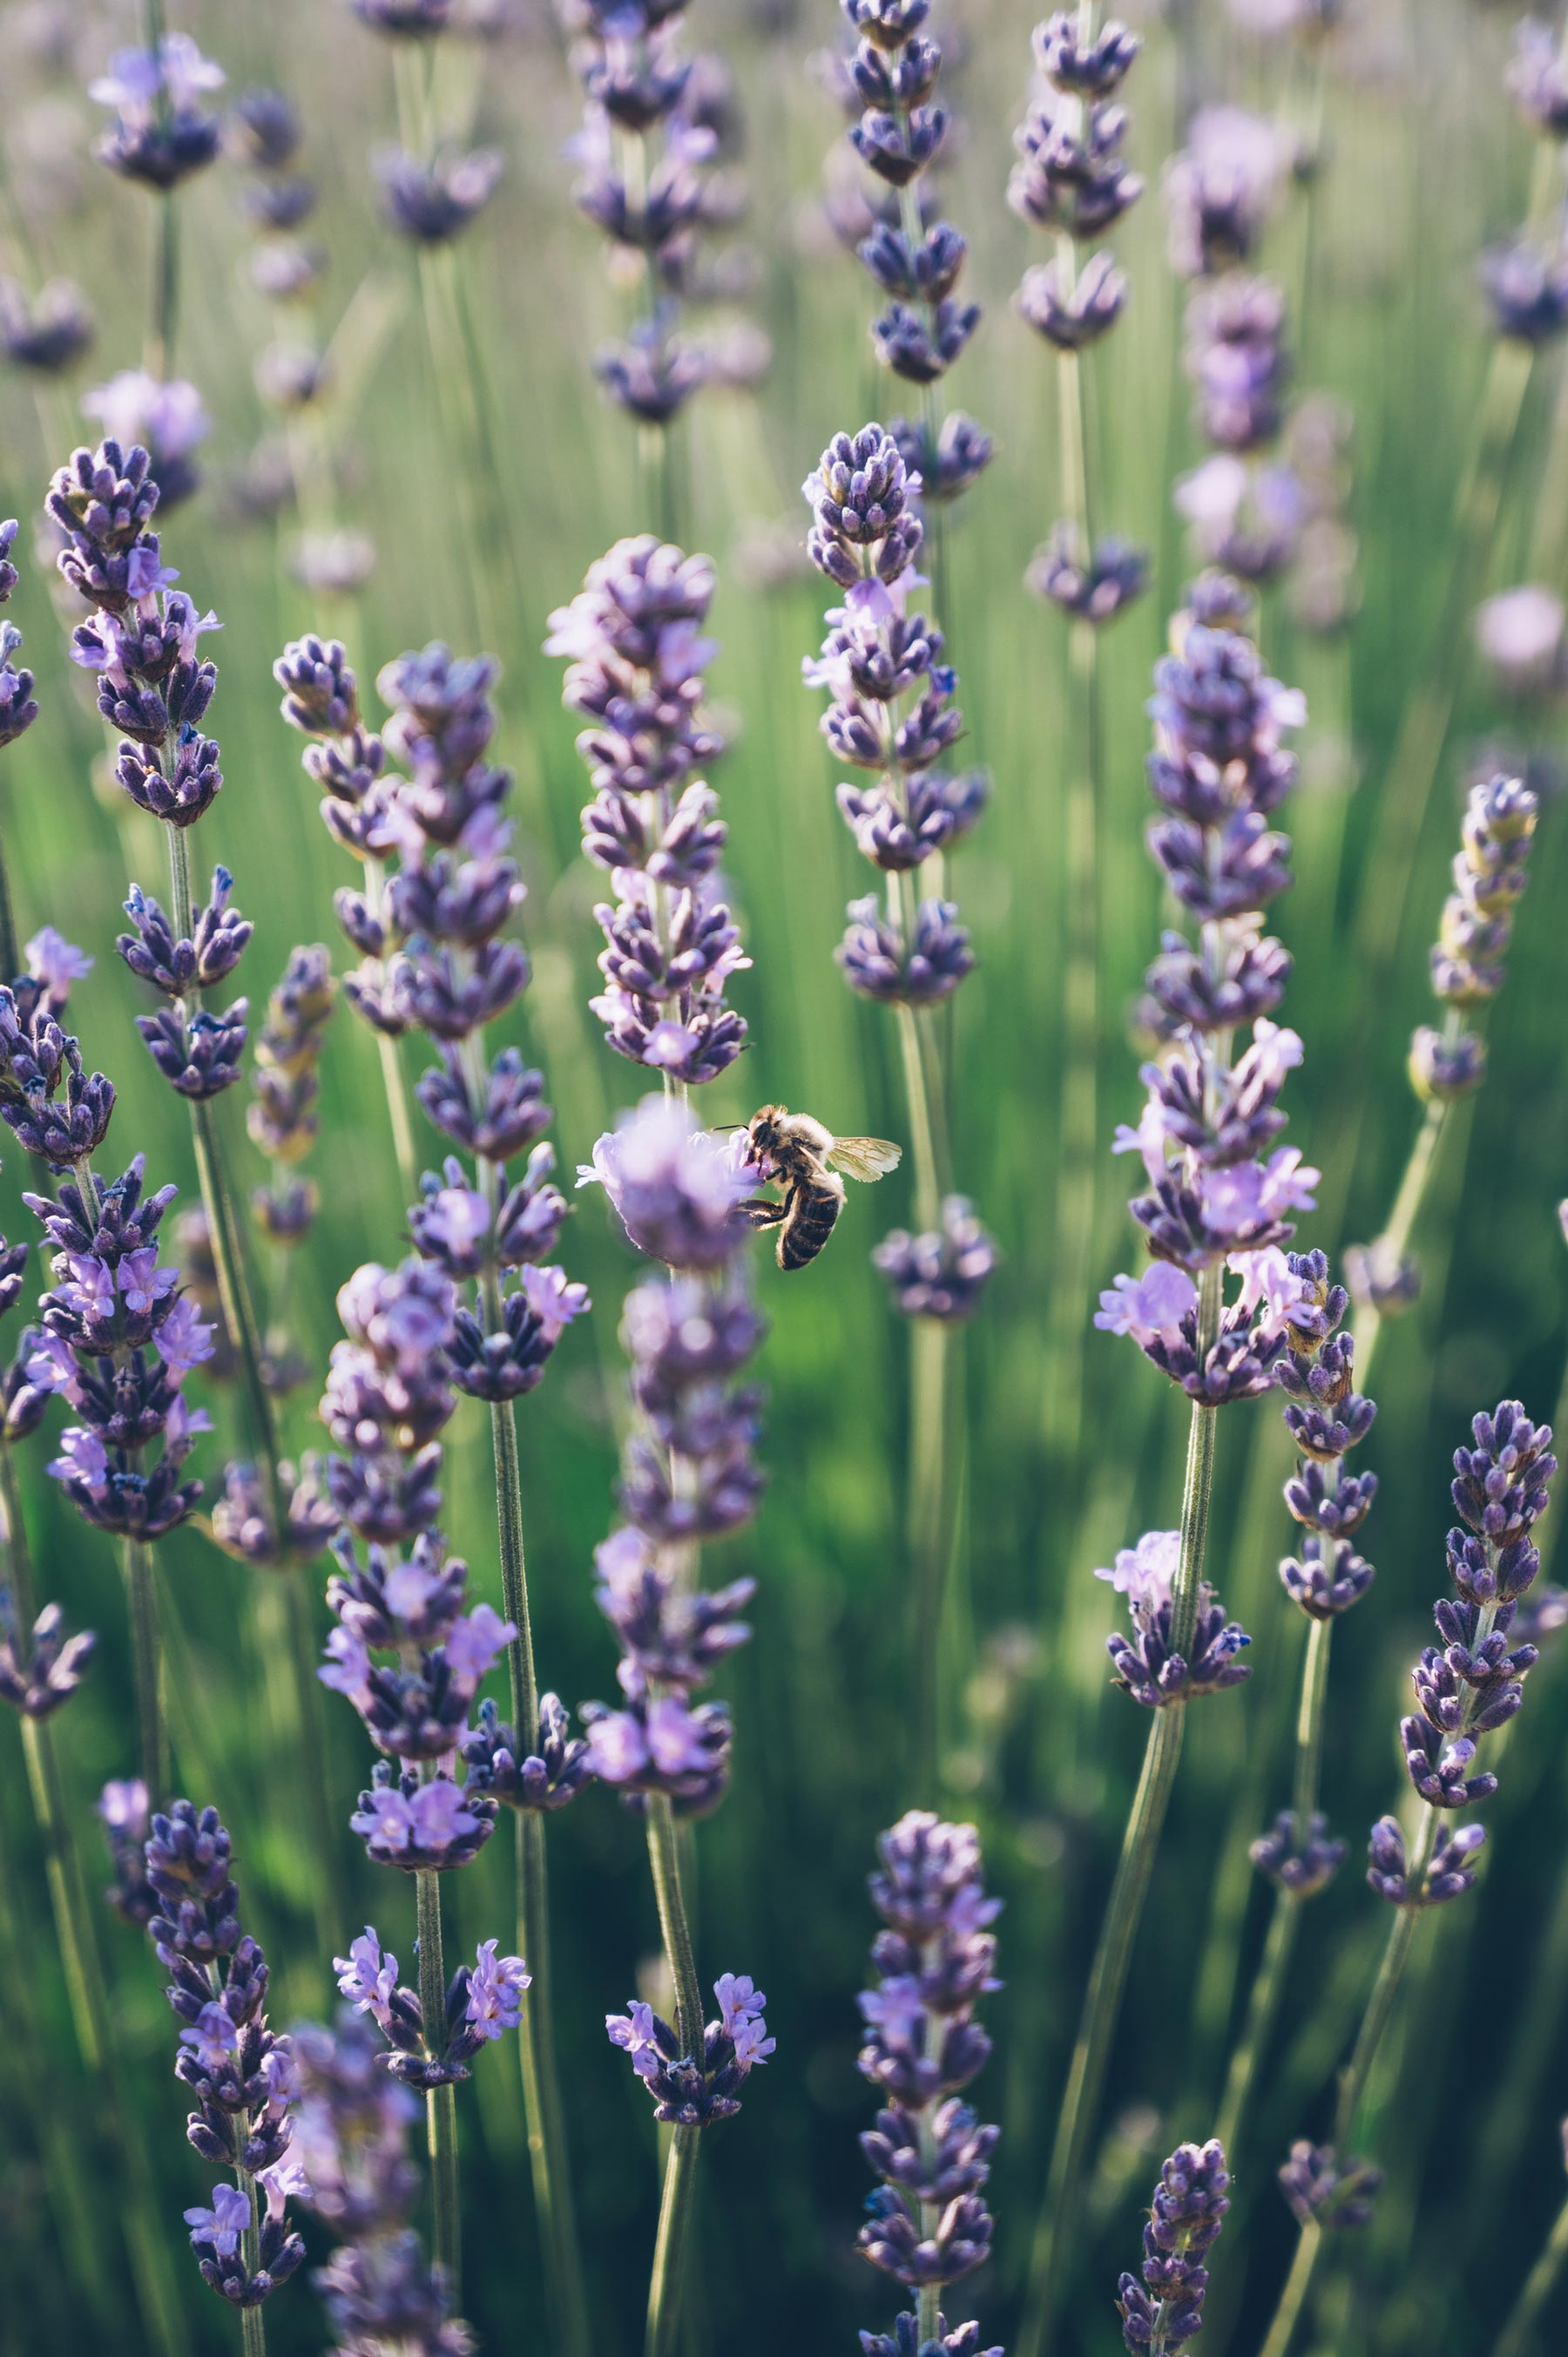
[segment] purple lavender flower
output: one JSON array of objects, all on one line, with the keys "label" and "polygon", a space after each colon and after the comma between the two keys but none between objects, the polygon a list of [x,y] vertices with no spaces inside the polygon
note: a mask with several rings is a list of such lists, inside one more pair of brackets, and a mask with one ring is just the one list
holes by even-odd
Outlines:
[{"label": "purple lavender flower", "polygon": [[1116,1671],[1114,1684],[1149,1709],[1165,1707],[1237,1684],[1250,1674],[1236,1657],[1251,1641],[1236,1621],[1226,1621],[1210,1586],[1200,1583],[1190,1658],[1171,1650],[1172,1597],[1181,1548],[1178,1531],[1144,1534],[1133,1550],[1121,1550],[1113,1568],[1095,1571],[1127,1598],[1133,1633],[1132,1641],[1116,1632],[1107,1639],[1107,1649]]},{"label": "purple lavender flower", "polygon": [[607,987],[592,1003],[612,1047],[630,1060],[692,1085],[712,1080],[731,1064],[746,1044],[746,1024],[725,1001],[727,979],[749,964],[715,876],[725,836],[713,793],[694,770],[723,748],[701,715],[702,673],[714,649],[702,632],[714,587],[712,564],[644,536],[618,543],[593,566],[572,605],[553,612],[546,652],[569,658],[563,700],[591,723],[578,739],[596,796],[583,814],[585,853],[614,876],[618,900],[595,909],[607,944],[598,962]]},{"label": "purple lavender flower", "polygon": [[504,163],[499,150],[489,148],[438,154],[425,162],[395,147],[384,146],[374,151],[371,161],[381,189],[383,216],[391,228],[417,245],[433,246],[452,242],[488,204],[500,180]]},{"label": "purple lavender flower", "polygon": [[[315,2281],[341,2346],[418,2348],[435,2357],[467,2357],[474,2345],[466,2327],[451,2316],[449,2293],[440,2268],[430,2267],[406,2222],[418,2198],[421,2179],[408,2154],[408,2135],[420,2108],[407,2087],[383,2067],[405,2059],[398,2051],[389,2055],[366,2021],[345,2012],[332,2030],[306,2022],[292,2034],[300,2091],[295,2140],[303,2179],[298,2195],[342,2242]],[[411,1991],[397,1992],[417,2009]]]},{"label": "purple lavender flower", "polygon": [[63,374],[91,347],[97,330],[94,314],[83,293],[72,281],[59,277],[48,280],[31,299],[16,279],[0,277],[0,350],[13,365],[42,376]]},{"label": "purple lavender flower", "polygon": [[[930,1813],[912,1811],[878,1839],[880,1869],[870,1878],[871,1897],[886,1924],[871,1952],[878,1980],[859,2000],[865,2029],[858,2066],[885,2099],[875,2126],[860,2141],[879,2184],[857,2244],[870,2262],[918,2294],[962,2279],[989,2255],[992,2222],[982,2197],[999,2130],[983,2124],[960,2096],[989,2058],[990,2040],[972,2017],[976,1998],[995,1989],[993,1921],[1001,1903],[985,1896],[974,1828],[941,1823]],[[954,2338],[961,2347],[976,2328],[962,2327]],[[902,2348],[908,2327],[901,2319],[894,2340]]]},{"label": "purple lavender flower", "polygon": [[[146,1873],[156,1909],[146,1923],[159,1962],[171,1975],[166,1995],[182,2028],[176,2073],[197,2101],[187,2125],[188,2140],[205,2160],[234,2169],[239,2184],[214,2188],[211,2206],[185,2212],[200,2273],[212,2288],[235,2307],[254,2308],[295,2270],[304,2257],[304,2242],[289,2228],[285,2201],[298,2182],[288,2167],[295,2092],[289,2043],[269,2030],[265,2012],[269,1969],[260,1947],[240,1926],[238,1889],[231,1876],[231,1841],[214,1809],[197,1810],[183,1799],[155,1817],[145,1847]],[[242,2233],[252,2223],[252,2179],[267,2196],[253,2271],[240,2248]]]},{"label": "purple lavender flower", "polygon": [[74,1692],[98,1641],[91,1631],[68,1638],[64,1635],[63,1612],[58,1604],[48,1604],[38,1614],[29,1631],[17,1628],[11,1597],[0,1588],[0,1696],[28,1718],[39,1720],[54,1713]]},{"label": "purple lavender flower", "polygon": [[534,1748],[525,1752],[511,1727],[499,1721],[495,1704],[488,1698],[479,1705],[477,1727],[466,1736],[460,1747],[472,1787],[518,1809],[553,1812],[566,1805],[596,1780],[587,1740],[572,1735],[570,1715],[555,1694],[541,1695]]},{"label": "purple lavender flower", "polygon": [[1230,2206],[1225,2153],[1217,2138],[1202,2147],[1183,2144],[1165,2161],[1144,2235],[1143,2280],[1128,2273],[1120,2277],[1117,2304],[1122,2316],[1125,2345],[1131,2352],[1175,2351],[1186,2345],[1200,2329],[1208,2276],[1204,2262],[1219,2235]]},{"label": "purple lavender flower", "polygon": [[123,1781],[112,1780],[104,1784],[93,1809],[102,1824],[115,1879],[104,1897],[124,1922],[144,1929],[158,1909],[158,1900],[146,1875],[145,1845],[150,1824],[150,1804],[146,1783],[138,1778]]},{"label": "purple lavender flower", "polygon": [[1290,158],[1287,145],[1277,125],[1233,106],[1200,108],[1187,127],[1187,145],[1167,165],[1165,184],[1172,266],[1185,277],[1210,276],[1247,262],[1279,200]]},{"label": "purple lavender flower", "polygon": [[531,1978],[521,1957],[498,1958],[496,1940],[481,1943],[473,1966],[460,1967],[448,1983],[444,2020],[427,2032],[418,1995],[399,1984],[397,1957],[384,1953],[374,1928],[370,1927],[351,1943],[349,1955],[334,1959],[341,1996],[375,2023],[385,2043],[380,2064],[397,2081],[426,2090],[468,2079],[468,2065],[484,2046],[518,2026],[523,1993]]},{"label": "purple lavender flower", "polygon": [[115,121],[95,147],[97,156],[110,169],[166,194],[216,158],[220,142],[220,122],[200,110],[200,101],[223,84],[223,71],[201,55],[193,38],[183,33],[162,34],[154,49],[124,49],[114,54],[109,70],[90,85],[89,94],[97,103],[114,110]]},{"label": "purple lavender flower", "polygon": [[647,1097],[595,1144],[593,1164],[579,1167],[578,1185],[601,1184],[634,1245],[675,1269],[716,1270],[731,1259],[751,1232],[738,1213],[756,1176],[746,1162],[744,1133],[725,1140],[699,1127],[689,1109],[674,1097]]},{"label": "purple lavender flower", "polygon": [[682,2055],[675,2030],[646,2003],[633,2000],[627,2014],[606,2016],[606,2030],[610,2042],[628,2054],[635,2072],[647,2087],[660,2122],[698,2129],[739,2114],[739,2090],[752,2069],[765,2063],[776,2049],[762,2013],[768,2000],[748,1977],[725,1974],[713,1986],[720,2007],[719,2018],[704,2026],[702,2059]]},{"label": "purple lavender flower", "polygon": [[872,1252],[873,1262],[886,1279],[900,1314],[963,1321],[973,1314],[1001,1256],[996,1245],[964,1198],[950,1195],[942,1201],[940,1231],[918,1234],[895,1230]]},{"label": "purple lavender flower", "polygon": [[1351,2228],[1368,2223],[1372,2214],[1373,2200],[1382,2182],[1382,2172],[1366,2162],[1352,2160],[1341,2169],[1332,2146],[1316,2147],[1305,2139],[1293,2143],[1288,2160],[1277,2172],[1286,2203],[1300,2224]]}]

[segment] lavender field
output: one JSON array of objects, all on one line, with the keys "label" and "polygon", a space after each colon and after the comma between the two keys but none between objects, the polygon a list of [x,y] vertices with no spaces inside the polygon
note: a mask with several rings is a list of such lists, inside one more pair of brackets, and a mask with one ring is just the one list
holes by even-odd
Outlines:
[{"label": "lavender field", "polygon": [[1132,0],[1048,14],[924,0],[0,0],[0,2349],[345,2357],[1530,2357],[1568,2348],[1568,1580],[1552,1434],[1568,1411],[1568,21],[1466,0]]}]

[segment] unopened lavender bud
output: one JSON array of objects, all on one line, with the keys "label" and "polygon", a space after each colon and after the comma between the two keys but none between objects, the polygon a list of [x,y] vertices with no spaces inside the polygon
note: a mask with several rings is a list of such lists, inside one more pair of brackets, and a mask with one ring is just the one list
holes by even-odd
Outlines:
[{"label": "unopened lavender bud", "polygon": [[1568,257],[1542,253],[1528,243],[1521,242],[1494,248],[1482,257],[1480,270],[1482,285],[1498,335],[1535,349],[1556,338],[1568,324]]},{"label": "unopened lavender bud", "polygon": [[1299,1899],[1314,1896],[1327,1887],[1345,1857],[1347,1846],[1343,1841],[1327,1837],[1327,1819],[1318,1812],[1311,1815],[1304,1839],[1300,1837],[1294,1812],[1287,1810],[1277,1815],[1273,1831],[1251,1843],[1250,1852],[1252,1865],[1279,1889]]},{"label": "unopened lavender bud", "polygon": [[1371,2219],[1374,2198],[1382,2184],[1382,2172],[1366,2162],[1352,2160],[1341,2169],[1333,2147],[1315,2147],[1304,2139],[1292,2144],[1288,2161],[1277,2172],[1285,2201],[1300,2224],[1329,2228],[1349,2228],[1366,2224]]},{"label": "unopened lavender bud", "polygon": [[1188,2144],[1178,2147],[1164,2165],[1144,2234],[1143,2281],[1128,2273],[1120,2277],[1117,2304],[1122,2319],[1125,2346],[1135,2357],[1154,2348],[1172,2352],[1185,2346],[1201,2328],[1208,2275],[1203,2263],[1218,2237],[1230,2207],[1228,2174],[1223,2148],[1216,2138],[1201,2147]]},{"label": "unopened lavender bud", "polygon": [[920,1006],[939,1003],[950,995],[975,963],[966,930],[958,924],[956,904],[937,900],[921,901],[917,908],[913,938],[908,941],[886,917],[877,898],[874,896],[849,904],[850,925],[835,955],[851,986],[863,996],[891,1003]]},{"label": "unopened lavender bud", "polygon": [[136,1026],[162,1075],[178,1093],[191,1100],[205,1100],[221,1092],[241,1078],[241,1061],[246,1042],[247,1002],[241,998],[221,1015],[201,1010],[186,1019],[172,1006],[136,1019]]},{"label": "unopened lavender bud", "polygon": [[489,148],[437,156],[426,164],[398,148],[383,147],[374,154],[371,160],[381,187],[383,215],[391,228],[414,243],[432,246],[452,242],[490,200],[501,177],[504,164],[499,150]]},{"label": "unopened lavender bud", "polygon": [[0,278],[0,350],[13,365],[39,375],[58,375],[66,371],[91,347],[96,330],[93,311],[78,286],[64,278],[50,279],[31,301],[17,280]]},{"label": "unopened lavender bud", "polygon": [[1092,253],[1069,283],[1058,259],[1026,270],[1015,297],[1015,306],[1025,321],[1058,351],[1077,352],[1097,341],[1115,324],[1125,305],[1129,282],[1108,250]]},{"label": "unopened lavender bud", "polygon": [[917,1234],[895,1230],[873,1251],[872,1259],[889,1285],[896,1308],[903,1315],[960,1321],[972,1315],[1001,1258],[997,1246],[965,1199],[951,1195],[942,1201],[940,1231]]},{"label": "unopened lavender bud", "polygon": [[1032,561],[1025,576],[1027,587],[1036,595],[1076,619],[1099,626],[1112,620],[1144,591],[1148,581],[1148,553],[1111,534],[1096,543],[1086,563],[1075,526],[1062,522]]}]

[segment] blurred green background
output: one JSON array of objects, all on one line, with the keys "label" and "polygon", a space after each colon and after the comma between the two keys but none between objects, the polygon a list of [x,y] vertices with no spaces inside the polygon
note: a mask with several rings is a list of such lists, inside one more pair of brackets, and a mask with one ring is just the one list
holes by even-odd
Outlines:
[{"label": "blurred green background", "polygon": [[[1110,1691],[1107,1593],[1090,1575],[1144,1528],[1175,1522],[1185,1404],[1126,1345],[1087,1331],[1079,1361],[1049,1361],[1061,1081],[1065,631],[1021,587],[1026,563],[1057,512],[1050,356],[1009,309],[1026,261],[1042,258],[1004,207],[1010,135],[1029,85],[1031,10],[939,0],[961,123],[944,207],[969,236],[987,317],[947,391],[996,435],[999,453],[951,530],[946,617],[970,755],[990,768],[993,800],[955,866],[980,962],[953,1014],[956,1163],[1006,1266],[969,1333],[963,1540],[947,1641],[950,1809],[978,1823],[1004,1915],[995,2057],[974,2092],[1004,2130],[993,2265],[956,2296],[1004,2340],[1015,2313],[1084,1977],[1146,1724]],[[761,1255],[771,1489],[723,1564],[759,1577],[754,1643],[725,1669],[737,1727],[734,1789],[698,1834],[703,1976],[749,1971],[768,1993],[778,2052],[704,2170],[694,2347],[852,2349],[857,2328],[888,2329],[897,2295],[853,2251],[866,2175],[854,2141],[874,2109],[854,2063],[875,1833],[908,1804],[908,1567],[901,1532],[906,1349],[866,1254],[908,1211],[903,1175],[846,1216],[830,1256],[784,1284]],[[1309,641],[1272,598],[1261,621],[1270,665],[1308,691],[1296,865],[1279,927],[1297,960],[1285,1013],[1308,1060],[1290,1089],[1291,1139],[1323,1162],[1343,1142],[1348,1092],[1367,1090],[1354,1163],[1328,1161],[1323,1218],[1302,1225],[1323,1244],[1372,1233],[1383,1217],[1418,1118],[1402,1073],[1474,747],[1519,727],[1468,663],[1407,893],[1392,985],[1370,996],[1349,942],[1387,763],[1455,556],[1454,495],[1473,436],[1489,342],[1474,279],[1479,247],[1524,214],[1532,143],[1501,89],[1507,13],[1456,0],[1361,0],[1327,56],[1326,169],[1313,197],[1311,274],[1297,381],[1353,410],[1363,603],[1349,630]],[[201,493],[167,521],[165,552],[223,625],[210,726],[222,746],[225,789],[196,846],[222,857],[257,935],[245,963],[253,1006],[295,942],[324,939],[349,866],[330,845],[279,716],[270,665],[286,636],[338,632],[365,679],[407,646],[473,642],[475,604],[458,522],[460,455],[443,433],[413,258],[376,220],[367,152],[392,127],[389,54],[346,11],[317,0],[185,5],[176,13],[224,67],[231,91],[276,82],[297,101],[333,260],[313,331],[338,342],[340,398],[296,431],[330,468],[338,521],[370,532],[380,552],[354,599],[311,598],[290,576],[298,517],[244,514],[234,487],[250,452],[275,431],[252,377],[274,328],[245,274],[238,173],[227,162],[183,202],[179,365],[214,418]],[[870,286],[822,210],[822,164],[842,120],[809,63],[842,30],[828,0],[692,10],[691,44],[722,52],[746,124],[755,299],[773,364],[753,390],[704,392],[682,426],[686,541],[719,564],[713,673],[732,748],[714,771],[754,970],[737,980],[752,1053],[703,1101],[712,1121],[775,1097],[841,1129],[898,1134],[902,1125],[891,1026],[849,996],[831,960],[864,869],[831,804],[836,774],[798,677],[821,634],[822,585],[787,554],[803,536],[798,486],[831,432],[902,405],[869,353]],[[1554,1205],[1568,1191],[1568,1099],[1563,1091],[1565,822],[1545,807],[1482,1093],[1451,1125],[1417,1243],[1426,1271],[1419,1308],[1381,1346],[1366,1459],[1382,1489],[1363,1541],[1380,1577],[1335,1652],[1326,1802],[1352,1858],[1303,1932],[1276,2066],[1233,2157],[1242,2201],[1214,2264],[1214,2348],[1256,2346],[1294,2233],[1271,2172],[1291,2136],[1313,2127],[1387,1925],[1359,1876],[1372,1817],[1400,1803],[1394,1723],[1441,1585],[1448,1457],[1474,1410],[1513,1392],[1550,1415],[1568,1347],[1568,1260]],[[650,525],[634,433],[596,393],[590,358],[625,304],[568,198],[579,101],[542,5],[484,44],[444,45],[440,100],[507,158],[462,260],[505,437],[478,498],[499,515],[522,601],[504,600],[502,755],[532,770],[518,792],[535,984],[503,1030],[546,1068],[563,1163],[581,1160],[639,1076],[608,1053],[587,1013],[599,878],[575,855],[583,791],[545,616],[613,537]],[[1486,2344],[1563,2195],[1556,2118],[1568,2107],[1563,1663],[1549,1658],[1507,1749],[1485,1884],[1426,1937],[1374,2093],[1388,2172],[1378,2222],[1345,2248],[1306,2348],[1465,2353]],[[1101,2357],[1118,2347],[1116,2276],[1136,2261],[1140,2210],[1163,2154],[1210,2127],[1228,2037],[1262,1931],[1245,1845],[1284,1800],[1301,1624],[1273,1576],[1294,1542],[1277,1482],[1288,1466],[1277,1413],[1267,1404],[1227,1411],[1210,1566],[1252,1637],[1252,1680],[1196,1713],[1112,2068],[1087,2243],[1065,2343]],[[1144,850],[1143,708],[1186,565],[1168,488],[1197,454],[1179,363],[1180,291],[1165,261],[1158,172],[1191,97],[1299,101],[1290,52],[1251,43],[1215,0],[1139,19],[1148,44],[1126,91],[1148,193],[1115,241],[1133,298],[1090,366],[1102,521],[1155,550],[1154,590],[1103,640],[1100,1127],[1134,1116],[1136,1057],[1122,1021],[1162,920]],[[119,2346],[139,2348],[100,2100],[75,2055],[17,1744],[1,1729],[0,2269],[10,2347],[53,2346],[89,2319],[112,2320]],[[18,620],[43,716],[2,759],[0,826],[24,933],[47,921],[98,960],[72,998],[88,1060],[120,1090],[106,1168],[141,1151],[194,1192],[185,1111],[157,1080],[131,1024],[142,996],[113,953],[130,877],[161,891],[162,847],[152,823],[110,799],[89,683],[67,658],[27,524]],[[0,515],[37,513],[84,387],[139,361],[152,205],[91,162],[83,86],[131,12],[14,0],[2,9],[5,267],[90,294],[101,321],[94,353],[66,383],[0,379]],[[601,1792],[550,1827],[561,2044],[598,2343],[635,2346],[656,2208],[654,2128],[642,2092],[602,2035],[658,1946],[639,1826]],[[273,1959],[274,2023],[326,2004],[329,1986],[296,1828],[281,1798],[275,1597],[190,1527],[159,1550],[179,1790],[217,1803],[233,1833],[246,1918]],[[615,1466],[616,1317],[633,1265],[587,1195],[565,1241],[598,1302],[520,1415],[541,1680],[572,1703],[610,1692],[613,1648],[590,1600]],[[345,1007],[324,1062],[323,1211],[290,1292],[301,1345],[318,1368],[336,1332],[333,1295],[359,1262],[402,1248],[402,1207],[370,1036]],[[56,1726],[91,1881],[100,1879],[92,1796],[131,1764],[130,1665],[113,1549],[82,1528],[44,1477],[42,1439],[24,1454],[40,1590],[101,1635],[87,1686]],[[543,2342],[515,2060],[498,2047],[460,2095],[467,2314],[494,2350]],[[206,2195],[211,2174],[184,2145],[173,2027],[145,1943],[101,1923],[128,2072],[197,2352],[237,2346],[237,2323],[197,2280],[179,2211]],[[1466,590],[1537,578],[1563,590],[1568,556],[1568,382],[1550,351],[1534,370],[1487,576]],[[498,1602],[487,1437],[466,1403],[449,1433],[448,1535]],[[83,2154],[102,2280],[88,2283],[64,2257],[39,2129],[48,2111]],[[341,1834],[339,1936],[370,1921],[411,1961],[413,1893]],[[510,1841],[448,1881],[456,1943],[510,1940]],[[1093,1282],[1133,1265],[1124,1166],[1107,1153]],[[371,1754],[347,1708],[328,1698],[331,1794],[345,1821]],[[278,2352],[322,2345],[323,2322],[303,2276],[266,2316]],[[1263,256],[1299,296],[1305,222],[1298,191]],[[220,1432],[196,1461],[212,1494],[234,1436],[232,1402],[206,1387]],[[29,1233],[19,1157],[0,1171],[0,1229]],[[1065,1461],[1059,1385],[1081,1384],[1082,1447]],[[224,1100],[231,1167],[247,1185],[262,1170]],[[313,1445],[314,1384],[291,1400],[295,1448]],[[1538,715],[1525,749],[1552,752],[1557,712]]]}]

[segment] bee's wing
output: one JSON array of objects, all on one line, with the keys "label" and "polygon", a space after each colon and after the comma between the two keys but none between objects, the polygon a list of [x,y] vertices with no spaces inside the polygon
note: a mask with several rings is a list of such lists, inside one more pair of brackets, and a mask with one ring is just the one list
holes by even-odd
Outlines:
[{"label": "bee's wing", "polygon": [[824,1158],[830,1166],[862,1182],[870,1183],[888,1175],[897,1168],[901,1159],[901,1147],[893,1142],[871,1137],[836,1137]]}]

